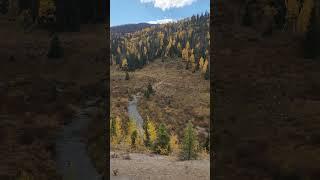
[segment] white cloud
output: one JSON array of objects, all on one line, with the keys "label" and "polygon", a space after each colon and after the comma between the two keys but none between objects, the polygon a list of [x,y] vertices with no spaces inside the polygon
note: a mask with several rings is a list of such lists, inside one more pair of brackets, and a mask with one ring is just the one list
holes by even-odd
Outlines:
[{"label": "white cloud", "polygon": [[178,8],[186,6],[191,4],[197,0],[140,0],[141,3],[153,3],[154,5],[154,7],[162,9],[164,11],[168,9],[174,8]]},{"label": "white cloud", "polygon": [[172,19],[166,18],[168,19],[164,19],[152,21],[147,22],[150,24],[163,24],[177,21]]}]

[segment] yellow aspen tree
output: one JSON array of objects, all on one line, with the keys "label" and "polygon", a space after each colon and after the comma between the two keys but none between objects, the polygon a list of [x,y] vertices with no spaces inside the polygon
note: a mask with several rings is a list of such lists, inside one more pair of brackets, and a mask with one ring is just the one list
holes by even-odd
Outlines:
[{"label": "yellow aspen tree", "polygon": [[156,128],[154,123],[149,117],[148,115],[147,117],[147,121],[145,122],[144,129],[144,141],[146,146],[150,146],[153,145],[157,137],[157,133]]},{"label": "yellow aspen tree", "polygon": [[190,46],[190,45],[189,41],[187,41],[185,49],[186,48],[189,52]]},{"label": "yellow aspen tree", "polygon": [[207,70],[208,66],[208,59],[206,59],[203,66],[202,71],[204,74]]},{"label": "yellow aspen tree", "polygon": [[121,53],[121,50],[119,46],[117,48],[117,52],[120,56]]},{"label": "yellow aspen tree", "polygon": [[171,152],[174,154],[180,153],[179,152],[179,148],[180,150],[179,145],[179,143],[177,135],[176,135],[172,133],[170,137],[170,141],[169,143]]},{"label": "yellow aspen tree", "polygon": [[199,68],[202,69],[204,65],[204,60],[202,56],[199,61]]},{"label": "yellow aspen tree", "polygon": [[299,13],[299,4],[298,0],[285,0],[285,2],[287,9],[287,19],[290,30],[291,28],[293,32],[296,32],[296,23]]},{"label": "yellow aspen tree", "polygon": [[124,69],[127,69],[128,67],[128,63],[126,58],[125,57],[122,61],[122,65],[120,66]]},{"label": "yellow aspen tree", "polygon": [[188,56],[188,51],[185,47],[182,51],[182,58],[187,61],[188,61],[189,57]]},{"label": "yellow aspen tree", "polygon": [[298,17],[297,24],[297,31],[300,32],[304,33],[307,32],[310,22],[312,12],[314,5],[314,0],[305,0],[303,4],[302,10],[301,11]]},{"label": "yellow aspen tree", "polygon": [[54,0],[40,0],[39,3],[39,14],[40,18],[42,16],[47,16],[50,10],[51,11],[55,11],[55,7],[56,9],[54,2]]},{"label": "yellow aspen tree", "polygon": [[[190,62],[192,66],[192,70],[195,71],[196,65],[195,61],[195,57],[193,53],[192,53],[190,57]],[[193,51],[194,50],[190,51],[193,52]]]}]

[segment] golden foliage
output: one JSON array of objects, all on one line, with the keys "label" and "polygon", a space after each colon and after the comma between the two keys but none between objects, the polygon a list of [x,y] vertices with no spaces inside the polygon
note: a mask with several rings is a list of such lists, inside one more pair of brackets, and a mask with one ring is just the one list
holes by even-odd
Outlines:
[{"label": "golden foliage", "polygon": [[54,11],[56,7],[55,8],[54,0],[40,0],[39,10],[39,14],[40,18],[42,16],[46,16],[49,12],[50,11]]},{"label": "golden foliage", "polygon": [[199,68],[202,69],[203,69],[204,64],[204,60],[202,56],[199,61]]},{"label": "golden foliage", "polygon": [[131,136],[134,131],[137,130],[137,126],[135,121],[133,119],[129,119],[127,126],[126,132],[127,130],[125,141],[126,144],[130,145],[132,144],[131,140]]},{"label": "golden foliage", "polygon": [[298,16],[299,12],[299,1],[297,0],[285,0],[285,2],[287,9],[287,15],[289,19],[294,18],[296,18]]},{"label": "golden foliage", "polygon": [[116,117],[116,118],[111,120],[111,142],[113,145],[118,144],[121,142],[123,134],[122,125],[120,117]]},{"label": "golden foliage", "polygon": [[18,180],[34,180],[34,178],[26,172],[24,171],[22,171],[20,176],[19,176]]},{"label": "golden foliage", "polygon": [[307,32],[308,28],[308,27],[310,23],[311,16],[314,5],[314,0],[305,0],[303,4],[303,5],[302,9],[298,17],[297,22],[297,31],[299,32],[303,32],[303,33]]},{"label": "golden foliage", "polygon": [[126,58],[125,57],[122,61],[122,63],[121,67],[123,68],[127,68],[128,67],[128,63]]},{"label": "golden foliage", "polygon": [[144,136],[144,140],[147,140],[147,136],[146,133],[148,133],[150,144],[153,144],[155,141],[157,137],[157,133],[156,128],[154,123],[149,117],[148,115],[147,117],[146,126],[146,130]]},{"label": "golden foliage", "polygon": [[169,145],[170,145],[171,152],[175,154],[179,152],[180,146],[179,148],[179,143],[177,135],[173,134],[171,134],[170,139]]},{"label": "golden foliage", "polygon": [[206,72],[208,68],[209,63],[207,59],[206,58],[206,62],[205,60],[203,67],[202,68],[202,73],[206,73]]},{"label": "golden foliage", "polygon": [[189,55],[187,54],[189,54],[187,49],[185,47],[182,51],[182,57],[183,59],[188,61],[189,57]]}]

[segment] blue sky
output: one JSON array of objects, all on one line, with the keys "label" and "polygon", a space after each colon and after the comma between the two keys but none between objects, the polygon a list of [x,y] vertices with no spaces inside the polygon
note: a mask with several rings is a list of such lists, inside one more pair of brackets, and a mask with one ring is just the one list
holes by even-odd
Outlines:
[{"label": "blue sky", "polygon": [[110,0],[110,25],[113,26],[124,24],[140,23],[144,22],[151,23],[156,23],[172,21],[181,19],[192,16],[193,14],[202,13],[206,11],[209,12],[210,10],[210,0]]}]

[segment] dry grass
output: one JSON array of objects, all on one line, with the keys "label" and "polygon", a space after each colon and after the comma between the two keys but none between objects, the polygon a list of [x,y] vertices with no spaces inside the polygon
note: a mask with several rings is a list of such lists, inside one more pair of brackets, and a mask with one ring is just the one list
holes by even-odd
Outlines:
[{"label": "dry grass", "polygon": [[[78,107],[82,98],[85,94],[82,89],[83,86],[95,86],[106,75],[105,60],[105,53],[106,43],[104,38],[103,25],[93,25],[83,26],[81,33],[60,33],[60,39],[66,54],[62,59],[48,59],[46,56],[50,40],[49,32],[40,29],[36,29],[29,33],[24,33],[18,29],[15,23],[0,19],[0,32],[1,36],[0,47],[0,59],[1,63],[0,70],[0,96],[1,102],[0,109],[1,121],[0,126],[2,138],[0,148],[1,159],[6,160],[0,162],[0,179],[14,179],[20,169],[25,170],[32,174],[35,179],[57,179],[54,158],[55,154],[53,145],[55,134],[70,117],[72,113],[73,106]],[[57,93],[57,97],[53,91],[57,84],[62,86],[63,91]]]},{"label": "dry grass", "polygon": [[147,87],[148,83],[152,84],[155,91],[155,94],[148,99],[143,97],[139,99],[138,109],[143,119],[146,119],[147,115],[157,123],[164,122],[171,131],[181,136],[186,123],[191,120],[195,126],[209,130],[210,100],[210,84],[200,74],[187,71],[178,67],[184,67],[184,65],[180,59],[168,59],[163,63],[159,58],[145,67],[130,73],[130,80],[124,80],[125,76],[125,73],[117,70],[111,66],[111,113],[114,115],[118,115],[125,120],[127,119],[127,109],[129,96],[139,93],[142,94]]}]

